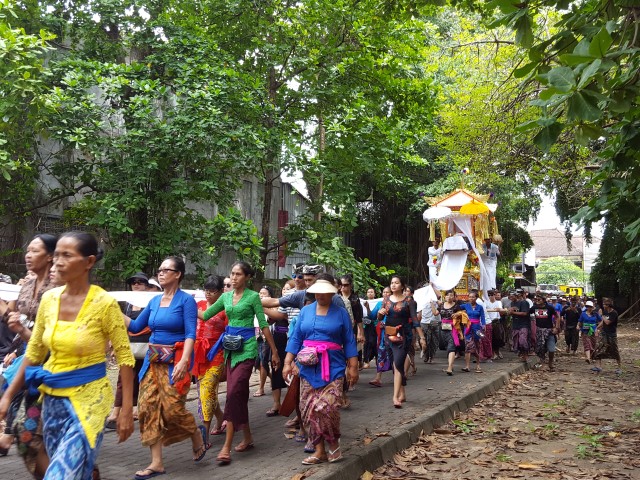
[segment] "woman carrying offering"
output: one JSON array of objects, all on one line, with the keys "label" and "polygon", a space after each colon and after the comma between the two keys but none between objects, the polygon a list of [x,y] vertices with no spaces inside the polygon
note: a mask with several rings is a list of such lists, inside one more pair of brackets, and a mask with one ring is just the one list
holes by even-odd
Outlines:
[{"label": "woman carrying offering", "polygon": [[[119,442],[126,440],[133,432],[132,399],[134,358],[131,353],[127,334],[117,302],[101,288],[89,283],[90,270],[101,256],[95,237],[85,232],[70,232],[63,235],[57,243],[54,256],[54,266],[57,276],[66,285],[44,293],[39,307],[34,328],[21,369],[0,403],[0,418],[4,417],[9,400],[24,383],[32,392],[38,388],[44,395],[42,416],[44,441],[50,461],[44,478],[88,480],[92,478],[93,469],[103,437],[104,424],[113,400],[113,392],[106,374],[105,351],[110,340],[120,367],[123,392],[123,403],[117,426]],[[48,357],[44,366],[33,367],[40,364]]]},{"label": "woman carrying offering", "polygon": [[[223,352],[219,352],[213,360],[209,361],[207,357],[208,352],[218,340],[228,324],[227,318],[224,312],[220,312],[208,321],[198,321],[194,351],[194,364],[191,372],[197,379],[198,390],[199,394],[198,401],[198,410],[206,431],[205,439],[206,449],[210,448],[208,434],[219,435],[223,433],[226,427],[218,399],[218,387],[224,372],[224,363]],[[204,284],[205,300],[198,302],[198,313],[199,317],[220,297],[225,290],[225,279],[221,276],[209,276]],[[211,431],[211,422],[214,415],[216,419],[216,428]]]},{"label": "woman carrying offering", "polygon": [[390,346],[393,355],[394,383],[393,404],[395,408],[402,408],[402,404],[406,399],[405,388],[406,383],[405,368],[405,360],[407,356],[407,342],[406,331],[414,327],[417,318],[416,303],[411,296],[405,296],[405,284],[399,276],[394,275],[390,282],[391,295],[384,297],[383,304],[377,314],[378,319],[386,318],[384,331],[386,344]]},{"label": "woman carrying offering", "polygon": [[445,296],[445,300],[440,309],[442,325],[442,333],[445,337],[447,341],[447,347],[448,365],[445,371],[449,376],[453,376],[453,365],[457,354],[462,355],[465,349],[463,332],[460,323],[454,321],[454,315],[459,309],[456,299],[456,292],[452,289],[446,292]]},{"label": "woman carrying offering", "polygon": [[225,293],[210,307],[203,314],[205,321],[224,310],[228,318],[229,323],[219,340],[209,352],[208,358],[212,359],[224,347],[227,382],[227,394],[224,412],[224,418],[227,422],[225,442],[216,459],[222,466],[231,463],[230,453],[235,430],[243,430],[243,441],[234,447],[235,452],[244,452],[254,447],[248,416],[249,381],[257,353],[257,342],[255,336],[254,317],[257,317],[262,332],[271,349],[271,360],[274,370],[278,369],[280,361],[275,344],[266,320],[258,293],[247,288],[247,284],[255,272],[246,262],[236,262],[232,267],[230,276],[233,291]]},{"label": "woman carrying offering", "polygon": [[187,394],[190,386],[189,363],[196,337],[197,307],[194,298],[179,288],[185,274],[185,264],[182,258],[174,256],[165,259],[158,270],[159,283],[163,288],[163,294],[154,297],[135,320],[124,317],[130,332],[138,333],[148,327],[151,331],[149,349],[139,376],[140,384],[139,388],[138,411],[142,444],[150,448],[151,461],[147,468],[136,472],[135,479],[142,480],[165,474],[161,448],[191,438],[194,462],[199,462],[206,454],[206,430],[197,427],[194,417],[185,407]]},{"label": "woman carrying offering", "polygon": [[[284,362],[283,377],[287,377],[298,369],[301,380],[300,401],[303,421],[310,441],[315,447],[315,453],[301,461],[306,465],[320,464],[326,461],[333,462],[341,458],[340,443],[340,416],[345,368],[348,383],[353,387],[358,379],[357,348],[350,317],[345,309],[333,305],[331,299],[337,291],[332,276],[328,274],[321,274],[307,292],[315,294],[316,301],[302,309],[286,348],[287,354]],[[297,363],[294,367],[293,361],[297,355]]]}]

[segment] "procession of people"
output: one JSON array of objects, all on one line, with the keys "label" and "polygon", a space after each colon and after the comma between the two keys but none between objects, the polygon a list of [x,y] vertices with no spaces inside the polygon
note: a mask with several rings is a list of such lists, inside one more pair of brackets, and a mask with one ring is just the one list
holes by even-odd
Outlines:
[{"label": "procession of people", "polygon": [[[265,414],[274,417],[289,399],[294,403],[297,416],[286,424],[300,428],[295,439],[305,443],[304,466],[340,461],[341,415],[351,406],[348,391],[356,386],[362,369],[376,367],[376,375],[369,388],[381,388],[384,372],[392,372],[385,381],[392,387],[387,406],[399,410],[413,393],[410,387],[418,354],[425,363],[442,362],[442,375],[483,374],[482,363],[503,360],[501,349],[510,348],[525,363],[533,353],[538,357],[533,367],[555,370],[559,338],[563,332],[567,353],[576,354],[580,339],[592,373],[602,373],[602,359],[613,359],[621,373],[616,334],[618,316],[611,299],[604,298],[601,306],[588,298],[548,298],[537,292],[529,301],[524,291],[464,291],[465,302],[457,299],[455,290],[440,292],[427,281],[417,287],[432,288],[436,295],[418,311],[417,291],[398,275],[392,275],[380,298],[372,285],[362,300],[355,291],[351,271],[335,277],[316,265],[296,265],[280,296],[258,294],[251,282],[255,272],[252,266],[240,260],[224,275],[208,277],[203,286],[205,300],[199,302],[181,288],[187,271],[182,256],[168,256],[157,268],[158,281],[140,271],[125,280],[132,293],[160,289],[144,308],[127,303],[120,308],[108,292],[90,282],[91,271],[103,255],[94,236],[84,232],[68,232],[57,238],[38,234],[29,245],[24,260],[32,273],[23,286],[17,302],[2,302],[2,317],[8,333],[3,335],[3,394],[0,404],[0,418],[6,425],[0,441],[0,456],[7,455],[15,440],[28,470],[36,479],[99,479],[98,455],[106,427],[117,430],[119,441],[128,440],[137,419],[141,443],[149,448],[150,459],[147,467],[131,473],[133,479],[144,480],[166,474],[171,465],[165,465],[162,449],[189,439],[194,462],[200,462],[212,446],[211,436],[225,436],[215,460],[222,466],[242,458],[261,436],[249,426],[250,376],[262,365],[272,385],[274,405]],[[114,358],[120,370],[115,400],[107,374],[108,358]],[[186,407],[186,399],[193,382],[197,385],[198,419]],[[218,399],[218,386],[226,381],[226,400]],[[487,255],[499,256],[496,245],[487,241]],[[235,432],[242,432],[241,440],[234,445]],[[437,253],[431,263],[439,266]]]}]

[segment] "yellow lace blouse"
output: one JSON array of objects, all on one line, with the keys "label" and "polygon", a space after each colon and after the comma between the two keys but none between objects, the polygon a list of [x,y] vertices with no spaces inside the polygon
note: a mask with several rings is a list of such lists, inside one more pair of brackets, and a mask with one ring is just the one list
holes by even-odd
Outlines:
[{"label": "yellow lace blouse", "polygon": [[[86,298],[74,322],[58,321],[60,299],[65,287],[59,287],[46,292],[43,296],[38,310],[34,331],[27,346],[26,357],[35,364],[41,364],[50,352],[50,356],[44,365],[45,369],[53,373],[66,372],[104,362],[108,341],[112,343],[118,364],[133,367],[135,362],[129,344],[127,332],[121,312],[115,299],[98,286],[91,285]],[[102,431],[114,399],[113,390],[107,377],[76,387],[54,389],[41,385],[40,391],[47,394],[69,398],[84,430],[91,448],[94,448],[98,434]]]}]

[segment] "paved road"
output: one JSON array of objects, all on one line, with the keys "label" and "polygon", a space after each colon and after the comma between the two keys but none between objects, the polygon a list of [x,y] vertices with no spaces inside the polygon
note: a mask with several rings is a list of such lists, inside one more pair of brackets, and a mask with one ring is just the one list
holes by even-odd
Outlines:
[{"label": "paved road", "polygon": [[[522,365],[513,357],[489,364],[483,364],[484,374],[459,372],[463,361],[457,359],[454,377],[448,377],[441,371],[444,366],[443,352],[439,352],[440,357],[431,365],[424,364],[418,357],[418,374],[410,378],[407,388],[408,400],[403,409],[394,409],[392,404],[391,373],[385,373],[382,381],[387,383],[380,389],[367,385],[375,373],[375,369],[364,369],[355,391],[349,393],[353,405],[342,414],[342,445],[344,461],[324,465],[311,469],[300,464],[304,456],[303,445],[285,437],[284,417],[267,418],[264,413],[272,406],[268,387],[266,396],[249,399],[250,419],[256,447],[247,453],[232,453],[232,464],[222,467],[214,461],[223,441],[222,437],[212,437],[213,446],[203,461],[196,465],[192,460],[191,443],[187,441],[163,449],[167,475],[158,478],[194,480],[219,477],[252,480],[287,479],[304,472],[312,478],[357,479],[362,465],[374,468],[397,449],[408,446],[414,435],[431,422],[441,423],[443,413],[466,408],[503,383],[509,375],[522,370]],[[140,444],[137,431],[125,444],[118,444],[114,431],[107,431],[98,462],[103,480],[132,479],[136,470],[147,467],[150,452]],[[0,458],[0,476],[4,479],[27,479],[28,477],[13,447],[9,456]],[[198,410],[193,388],[189,396],[188,408],[194,413]],[[258,382],[255,373],[251,384]],[[242,438],[238,433],[236,443]],[[225,398],[222,392],[221,401]]]}]

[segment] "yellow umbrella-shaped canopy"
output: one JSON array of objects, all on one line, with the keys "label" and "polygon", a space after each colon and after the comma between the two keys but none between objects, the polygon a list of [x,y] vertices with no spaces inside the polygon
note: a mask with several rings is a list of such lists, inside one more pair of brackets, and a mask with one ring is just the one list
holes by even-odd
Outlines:
[{"label": "yellow umbrella-shaped canopy", "polygon": [[485,203],[476,201],[477,200],[473,200],[465,205],[462,205],[459,211],[460,214],[471,215],[476,215],[489,213],[490,211],[489,207]]}]

